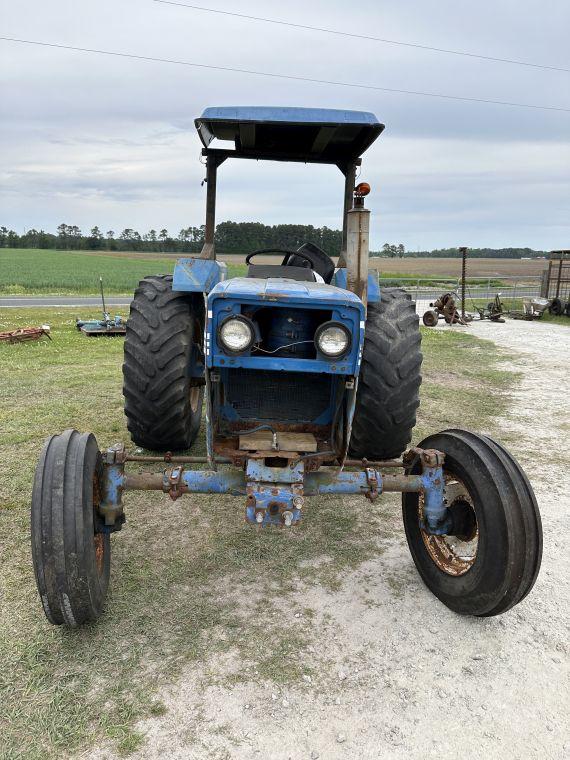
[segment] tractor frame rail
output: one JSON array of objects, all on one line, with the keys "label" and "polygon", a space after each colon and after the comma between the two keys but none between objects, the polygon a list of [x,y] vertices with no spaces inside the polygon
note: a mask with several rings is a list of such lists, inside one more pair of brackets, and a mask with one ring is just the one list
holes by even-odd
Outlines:
[{"label": "tractor frame rail", "polygon": [[[414,492],[423,494],[423,527],[429,534],[442,534],[447,530],[449,521],[448,509],[445,505],[443,468],[444,454],[436,450],[412,448],[399,460],[369,462],[365,460],[347,460],[344,466],[322,466],[313,472],[303,457],[272,465],[271,461],[247,457],[243,468],[228,467],[218,470],[187,469],[185,465],[206,464],[206,457],[192,456],[174,456],[169,453],[162,456],[140,456],[128,454],[121,443],[101,452],[103,467],[101,489],[103,497],[98,507],[102,532],[112,532],[120,529],[124,520],[122,494],[129,491],[161,491],[174,500],[186,494],[227,494],[245,497],[246,521],[255,525],[289,527],[298,524],[302,516],[305,497],[323,494],[361,494],[373,503],[383,492]],[[126,472],[127,463],[168,463],[162,472]],[[381,469],[405,468],[405,474],[384,474]],[[231,459],[218,459],[217,464],[233,464]]]}]

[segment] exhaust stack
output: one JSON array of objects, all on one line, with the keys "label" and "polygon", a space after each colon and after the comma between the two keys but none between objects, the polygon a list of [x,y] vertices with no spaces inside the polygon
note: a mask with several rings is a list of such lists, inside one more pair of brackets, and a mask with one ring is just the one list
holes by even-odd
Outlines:
[{"label": "exhaust stack", "polygon": [[347,278],[347,289],[355,293],[367,306],[368,265],[369,253],[369,241],[370,211],[364,207],[364,197],[370,193],[370,186],[366,183],[361,183],[354,189],[354,201],[353,208],[348,211],[347,218],[347,245],[346,256]]}]

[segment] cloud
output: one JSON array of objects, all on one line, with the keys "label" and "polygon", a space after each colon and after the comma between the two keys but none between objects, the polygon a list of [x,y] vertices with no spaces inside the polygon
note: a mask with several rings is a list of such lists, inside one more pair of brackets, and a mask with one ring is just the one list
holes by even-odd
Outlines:
[{"label": "cloud", "polygon": [[[373,245],[402,239],[410,248],[446,245],[530,245],[544,249],[567,245],[570,223],[566,207],[570,191],[570,114],[403,96],[16,45],[0,42],[2,117],[1,131],[2,223],[19,229],[32,226],[53,229],[63,220],[85,227],[168,227],[174,230],[203,221],[203,173],[192,119],[208,105],[262,104],[357,108],[374,111],[388,128],[365,157],[363,174],[373,185]],[[37,0],[24,0],[3,10],[3,34],[27,38],[342,81],[367,82],[392,87],[569,107],[567,75],[256,23],[138,0],[81,4],[56,0],[48,5]],[[562,65],[570,10],[565,0],[550,3],[548,14],[538,2],[498,4],[485,0],[473,7],[446,0],[408,0],[388,5],[366,0],[349,9],[344,2],[301,3],[297,0],[275,7],[253,0],[239,12],[277,16],[306,23],[510,57]],[[228,162],[220,169],[218,219],[254,219],[269,223],[289,221],[339,226],[342,183],[335,168]],[[233,3],[216,0],[215,7],[233,10]]]}]

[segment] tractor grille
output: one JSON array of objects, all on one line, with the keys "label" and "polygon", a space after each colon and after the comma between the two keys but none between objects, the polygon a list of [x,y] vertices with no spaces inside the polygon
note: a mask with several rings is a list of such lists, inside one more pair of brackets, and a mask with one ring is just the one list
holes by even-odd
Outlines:
[{"label": "tractor grille", "polygon": [[306,375],[301,373],[232,369],[228,373],[225,389],[225,403],[231,405],[241,419],[297,423],[313,421],[326,411],[330,403],[331,375],[315,374]]}]

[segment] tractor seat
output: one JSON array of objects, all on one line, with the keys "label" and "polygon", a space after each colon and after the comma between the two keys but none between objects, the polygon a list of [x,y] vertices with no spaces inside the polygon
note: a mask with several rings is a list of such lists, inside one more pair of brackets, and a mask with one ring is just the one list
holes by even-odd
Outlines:
[{"label": "tractor seat", "polygon": [[284,265],[262,264],[253,264],[249,263],[247,277],[263,279],[270,278],[283,278],[301,281],[315,282],[316,280],[314,273],[311,269],[304,267]]}]

